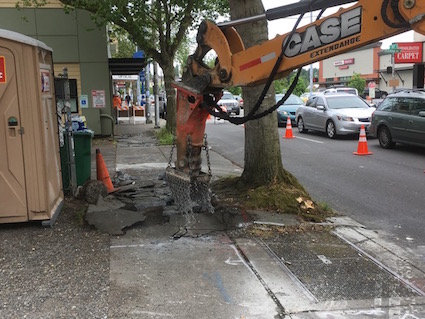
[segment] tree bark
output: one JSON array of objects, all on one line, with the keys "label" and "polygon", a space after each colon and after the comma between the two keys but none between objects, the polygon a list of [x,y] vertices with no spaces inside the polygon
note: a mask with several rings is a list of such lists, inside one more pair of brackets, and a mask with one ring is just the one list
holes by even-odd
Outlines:
[{"label": "tree bark", "polygon": [[176,123],[176,96],[174,88],[172,87],[172,83],[174,80],[174,68],[171,63],[171,65],[163,66],[162,68],[164,75],[164,81],[167,98],[166,111],[166,127],[168,131],[175,133]]},{"label": "tree bark", "polygon": [[[276,111],[260,119],[247,122],[245,126],[245,161],[244,170],[240,180],[243,184],[255,186],[284,182],[291,184],[297,181],[290,174],[285,171],[282,164],[278,132]],[[239,25],[237,30],[244,42],[246,48],[256,45],[268,40],[268,34],[267,21],[260,21],[254,23]],[[232,20],[256,15],[264,13],[264,8],[261,0],[228,0],[230,7]],[[244,111],[246,115],[253,107],[257,101],[263,89],[264,85],[253,87],[243,87],[242,91],[244,102]],[[269,108],[275,104],[274,86],[272,84],[259,111]]]}]

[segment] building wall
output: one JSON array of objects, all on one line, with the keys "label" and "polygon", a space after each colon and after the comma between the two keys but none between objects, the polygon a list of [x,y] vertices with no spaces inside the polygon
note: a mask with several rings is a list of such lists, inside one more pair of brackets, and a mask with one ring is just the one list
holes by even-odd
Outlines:
[{"label": "building wall", "polygon": [[[405,64],[394,64],[395,70],[395,78],[399,80],[399,88],[413,88],[413,63],[407,63]],[[386,71],[388,67],[392,67],[392,54],[380,54],[380,65],[379,67],[381,71],[381,75],[379,85],[380,89],[389,92],[394,88],[389,85],[389,81],[392,77],[392,73],[388,74]]]},{"label": "building wall", "polygon": [[[80,108],[80,114],[87,115],[88,127],[94,130],[96,135],[113,135],[112,121],[102,121],[98,118],[91,118],[96,114],[107,116],[111,114],[111,82],[108,62],[106,28],[98,28],[91,19],[89,13],[83,10],[73,10],[66,14],[57,0],[44,7],[36,8],[15,9],[15,1],[6,1],[0,0],[0,14],[1,28],[21,33],[35,38],[45,43],[53,49],[53,56],[55,75],[62,73],[63,67],[68,67],[69,77],[77,79],[78,95],[88,95],[89,108],[92,108],[91,95],[91,90],[105,90],[106,106],[97,112]],[[104,125],[97,125],[100,121]]]},{"label": "building wall", "polygon": [[319,82],[323,88],[335,84],[346,84],[347,80],[348,79],[355,74],[359,74],[368,81],[375,81],[379,78],[379,74],[377,71],[379,67],[379,60],[377,56],[380,46],[379,42],[377,44],[365,47],[364,49],[353,50],[353,51],[342,54],[320,61],[319,66],[320,70],[319,75]]},{"label": "building wall", "polygon": [[[367,46],[363,49],[356,50],[330,58],[320,62],[319,69],[319,82],[322,87],[341,83],[340,78],[348,77],[356,73],[360,74],[368,83],[374,81],[379,89],[390,92],[393,88],[389,82],[392,78],[392,73],[387,74],[387,68],[392,66],[391,54],[385,53],[385,51],[380,49],[380,45],[376,44],[371,46]],[[395,78],[399,80],[398,88],[413,88],[413,63],[394,64]],[[348,66],[348,68],[342,70],[333,63],[353,58],[354,64]],[[425,41],[425,40],[425,36],[415,33],[414,41],[417,42]],[[424,43],[424,53],[423,61],[425,61],[425,42]],[[329,80],[333,78],[333,83]]]},{"label": "building wall", "polygon": [[[373,56],[373,48],[365,50],[359,51],[354,51],[339,55],[328,59],[323,61],[323,77],[326,78],[344,77],[351,76],[355,73],[364,74],[368,74],[373,73],[373,68],[374,68],[372,56]],[[346,65],[347,69],[340,70],[338,66],[334,66],[334,64],[344,60],[348,60],[350,59],[354,59],[354,64]]]}]

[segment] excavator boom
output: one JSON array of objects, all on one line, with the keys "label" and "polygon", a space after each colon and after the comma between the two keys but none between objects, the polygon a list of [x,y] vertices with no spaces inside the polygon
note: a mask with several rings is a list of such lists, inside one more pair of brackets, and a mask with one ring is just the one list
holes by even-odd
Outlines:
[{"label": "excavator boom", "polygon": [[[277,73],[277,77],[283,77],[298,68],[330,57],[344,53],[412,29],[420,33],[425,34],[425,2],[412,0],[384,0],[380,1],[360,0],[351,6],[296,30],[292,35],[288,33],[274,38],[259,45],[246,49],[236,30],[228,23],[220,26],[208,21],[204,21],[197,32],[198,48],[189,60],[187,72],[183,79],[185,84],[191,86],[197,92],[209,92],[227,87],[240,86],[251,86],[265,83],[282,51],[283,46],[287,46]],[[202,59],[209,50],[213,50],[217,53],[218,61],[214,68],[209,68],[202,64]],[[342,3],[353,2],[338,0],[327,3]],[[300,8],[290,10],[290,12],[299,12]],[[197,78],[202,78],[205,80],[198,83]],[[191,85],[196,81],[197,85]],[[319,2],[324,5],[324,1]],[[283,11],[281,7],[279,12]]]}]

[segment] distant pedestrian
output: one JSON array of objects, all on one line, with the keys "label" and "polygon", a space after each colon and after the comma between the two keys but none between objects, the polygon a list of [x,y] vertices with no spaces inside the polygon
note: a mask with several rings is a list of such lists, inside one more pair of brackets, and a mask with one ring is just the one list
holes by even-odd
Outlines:
[{"label": "distant pedestrian", "polygon": [[118,124],[119,108],[122,104],[122,102],[121,98],[119,94],[114,94],[113,101],[113,108],[116,109],[115,124]]},{"label": "distant pedestrian", "polygon": [[118,94],[114,94],[113,101],[113,107],[116,108],[120,107],[122,103],[122,101],[119,95]]},{"label": "distant pedestrian", "polygon": [[131,106],[131,102],[132,100],[130,95],[128,93],[125,98],[126,104],[130,107]]}]

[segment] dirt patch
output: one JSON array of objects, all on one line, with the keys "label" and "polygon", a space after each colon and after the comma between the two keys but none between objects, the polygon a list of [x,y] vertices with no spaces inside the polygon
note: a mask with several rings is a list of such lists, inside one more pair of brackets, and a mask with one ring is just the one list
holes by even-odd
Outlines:
[{"label": "dirt patch", "polygon": [[303,221],[310,222],[324,222],[327,218],[336,215],[330,209],[313,201],[308,193],[302,187],[288,186],[282,183],[276,184],[263,185],[255,188],[247,187],[239,184],[237,176],[234,178],[227,178],[216,181],[211,184],[211,189],[219,201],[227,205],[241,207],[246,210],[260,210],[271,211],[284,214],[294,214],[301,217]]}]

